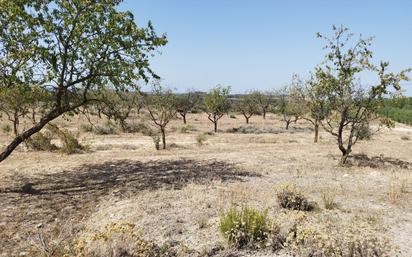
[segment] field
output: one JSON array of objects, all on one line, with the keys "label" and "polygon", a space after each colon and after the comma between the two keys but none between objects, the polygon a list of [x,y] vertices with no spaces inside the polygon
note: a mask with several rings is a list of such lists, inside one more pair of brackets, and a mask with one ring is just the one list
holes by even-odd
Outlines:
[{"label": "field", "polygon": [[[296,212],[280,208],[276,196],[276,188],[286,183],[296,184],[311,201],[315,201],[318,205],[315,211],[304,213],[310,218],[335,222],[338,228],[351,220],[360,220],[374,227],[381,233],[387,236],[403,257],[412,256],[412,145],[412,127],[399,124],[393,129],[380,132],[370,140],[357,142],[348,167],[338,167],[340,155],[334,138],[322,130],[319,143],[313,144],[313,132],[309,123],[300,120],[288,130],[282,129],[284,125],[275,115],[269,115],[265,120],[258,116],[252,116],[250,125],[259,129],[275,129],[269,133],[234,133],[229,130],[244,125],[244,118],[237,114],[235,118],[225,115],[219,123],[220,133],[207,133],[213,130],[206,114],[188,114],[188,126],[184,130],[182,120],[173,120],[167,129],[168,150],[156,151],[151,138],[140,133],[131,134],[97,135],[90,132],[81,132],[80,126],[87,123],[84,117],[72,117],[68,120],[56,121],[61,126],[80,133],[81,142],[91,148],[87,153],[68,155],[58,153],[26,151],[23,146],[8,159],[0,164],[0,256],[32,256],[33,245],[44,249],[67,239],[71,234],[102,230],[107,224],[125,222],[136,225],[144,238],[160,245],[167,243],[175,248],[180,256],[290,256],[287,248],[273,253],[268,250],[231,250],[219,230],[219,219],[222,212],[234,205],[246,204],[260,210],[268,209],[268,217],[295,216]],[[36,191],[30,194],[21,194],[21,187],[26,183],[31,183]],[[323,205],[327,194],[334,198],[334,207],[329,210]],[[0,131],[0,145],[5,145],[12,136]],[[195,139],[200,133],[205,133],[206,141],[201,145]]]}]

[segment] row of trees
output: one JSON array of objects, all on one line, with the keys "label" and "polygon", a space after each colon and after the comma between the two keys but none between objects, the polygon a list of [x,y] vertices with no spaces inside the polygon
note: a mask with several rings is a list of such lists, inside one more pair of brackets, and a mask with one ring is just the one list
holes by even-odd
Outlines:
[{"label": "row of trees", "polygon": [[[122,128],[126,127],[126,120],[132,107],[139,110],[145,103],[152,121],[160,128],[165,148],[165,127],[178,112],[186,123],[186,114],[194,108],[199,101],[198,94],[190,93],[176,97],[172,92],[156,86],[148,97],[140,97],[138,83],[146,82],[159,77],[151,70],[149,60],[167,41],[166,35],[157,35],[151,23],[144,27],[138,27],[131,12],[119,11],[120,1],[104,0],[95,1],[73,0],[66,1],[50,0],[23,0],[19,1],[0,1],[0,87],[0,110],[13,125],[15,137],[0,153],[0,162],[7,158],[17,147],[58,117],[89,111],[91,105],[99,113],[116,120]],[[280,114],[287,127],[301,118],[309,121],[314,125],[316,142],[319,126],[337,138],[337,144],[342,154],[341,164],[345,163],[362,130],[374,120],[385,126],[392,125],[389,121],[380,117],[377,112],[385,99],[400,91],[400,81],[408,79],[406,75],[410,70],[405,70],[398,73],[388,72],[388,62],[382,62],[378,65],[372,64],[371,39],[355,38],[342,26],[333,28],[333,33],[329,38],[318,33],[319,38],[326,39],[326,60],[314,70],[309,79],[303,81],[295,76],[289,86],[270,94],[254,91],[238,99],[229,99],[229,87],[218,86],[203,97],[204,109],[217,132],[218,122],[231,106],[243,114],[247,123],[253,115],[260,113],[265,117],[268,111],[274,111]],[[378,82],[370,86],[360,85],[360,75],[364,72],[376,74]],[[33,122],[21,130],[20,119],[27,116]]]}]

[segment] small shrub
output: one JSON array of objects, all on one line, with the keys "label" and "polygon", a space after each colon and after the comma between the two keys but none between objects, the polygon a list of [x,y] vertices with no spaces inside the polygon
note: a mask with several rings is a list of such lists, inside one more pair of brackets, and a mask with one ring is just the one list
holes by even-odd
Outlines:
[{"label": "small shrub", "polygon": [[334,209],[337,205],[335,201],[336,193],[332,190],[324,190],[321,194],[322,199],[323,203],[325,209],[330,210]]},{"label": "small shrub", "polygon": [[410,140],[410,137],[405,135],[403,136],[401,136],[401,140],[408,141]]},{"label": "small shrub", "polygon": [[35,151],[54,151],[58,150],[58,147],[54,144],[52,143],[53,135],[50,131],[47,131],[43,132],[39,132],[33,135],[30,139],[26,141],[29,148]]},{"label": "small shrub", "polygon": [[196,131],[194,127],[191,125],[185,125],[183,126],[182,126],[179,128],[179,132],[182,133],[187,133],[192,131]]},{"label": "small shrub", "polygon": [[237,119],[235,115],[231,114],[229,117],[232,119]]},{"label": "small shrub", "polygon": [[369,124],[363,124],[357,131],[359,141],[360,140],[370,140],[372,136],[372,132],[371,132]]},{"label": "small shrub", "polygon": [[4,124],[1,126],[1,130],[5,133],[10,133],[11,131],[11,126],[8,124]]},{"label": "small shrub", "polygon": [[288,209],[306,211],[310,211],[314,209],[314,203],[310,203],[300,190],[296,187],[297,186],[292,184],[289,184],[281,186],[277,192],[277,198],[281,207],[284,208]]},{"label": "small shrub", "polygon": [[63,153],[70,154],[80,153],[86,150],[84,146],[80,144],[80,143],[77,138],[74,134],[67,130],[65,131],[61,131],[64,133],[62,133],[60,138],[62,141],[62,145],[61,150]]},{"label": "small shrub", "polygon": [[80,127],[80,131],[85,132],[93,132],[93,125],[89,124],[81,124]]},{"label": "small shrub", "polygon": [[195,138],[198,145],[201,146],[206,142],[207,138],[207,136],[205,134],[201,133],[197,135],[196,138]]},{"label": "small shrub", "polygon": [[99,125],[95,126],[94,130],[95,134],[100,135],[110,135],[117,134],[117,127],[109,122],[103,125]]},{"label": "small shrub", "polygon": [[261,212],[245,206],[244,206],[239,210],[233,207],[226,213],[223,213],[220,218],[220,229],[224,236],[228,241],[230,245],[239,249],[246,247],[258,248],[264,246],[270,234],[270,223],[267,217],[267,211]]},{"label": "small shrub", "polygon": [[145,134],[149,130],[148,125],[147,127],[144,123],[138,122],[140,123],[135,123],[127,124],[125,130],[126,133],[141,133]]},{"label": "small shrub", "polygon": [[73,134],[73,133],[66,129],[62,130],[60,129],[56,126],[50,123],[47,127],[48,131],[52,134],[57,136],[60,140],[62,144],[60,148],[60,151],[66,154],[71,154],[80,153],[88,149],[85,146],[81,145],[76,135]]}]

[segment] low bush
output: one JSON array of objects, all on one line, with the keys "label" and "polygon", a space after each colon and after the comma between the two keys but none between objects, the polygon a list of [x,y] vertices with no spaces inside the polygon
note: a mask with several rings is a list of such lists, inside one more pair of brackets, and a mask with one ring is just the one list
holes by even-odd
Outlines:
[{"label": "low bush", "polygon": [[325,190],[321,192],[322,202],[323,200],[323,205],[325,209],[330,210],[334,209],[337,205],[335,201],[336,194],[334,190],[332,190],[328,189],[330,190]]},{"label": "low bush", "polygon": [[370,140],[372,136],[372,132],[370,128],[369,124],[363,124],[357,131],[358,139],[361,140]]},{"label": "low bush", "polygon": [[207,138],[207,136],[205,134],[201,133],[197,135],[196,138],[195,138],[198,145],[201,146],[206,142]]},{"label": "low bush", "polygon": [[141,122],[137,123],[131,123],[126,125],[125,132],[128,133],[141,133],[145,134],[151,128],[148,128],[148,126]]},{"label": "low bush", "polygon": [[91,124],[81,124],[80,127],[80,131],[85,132],[93,132],[93,125]]},{"label": "low bush", "polygon": [[183,125],[185,126],[181,126],[179,129],[179,132],[182,133],[186,133],[194,131],[196,131],[196,129],[192,126],[194,125]]},{"label": "low bush", "polygon": [[263,247],[269,238],[270,230],[270,223],[267,217],[267,211],[261,212],[243,205],[243,207],[239,210],[233,206],[227,213],[223,213],[220,218],[220,229],[223,235],[228,241],[230,245],[238,249],[246,247],[257,248]]},{"label": "low bush", "polygon": [[104,125],[99,125],[95,126],[94,131],[95,134],[100,135],[113,135],[118,133],[117,127],[112,124],[108,123]]},{"label": "low bush", "polygon": [[30,139],[26,141],[28,147],[33,150],[36,151],[54,151],[58,150],[58,147],[54,144],[52,143],[53,135],[51,132],[46,130],[45,132],[39,132],[33,135]]},{"label": "low bush", "polygon": [[309,211],[313,210],[315,207],[315,203],[313,203],[309,202],[302,192],[293,184],[288,184],[281,186],[277,191],[277,198],[280,205],[283,208],[294,210]]}]

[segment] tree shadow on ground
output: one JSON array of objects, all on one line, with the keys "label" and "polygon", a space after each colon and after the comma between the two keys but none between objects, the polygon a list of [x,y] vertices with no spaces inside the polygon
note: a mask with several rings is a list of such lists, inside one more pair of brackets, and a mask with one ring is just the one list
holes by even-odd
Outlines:
[{"label": "tree shadow on ground", "polygon": [[378,156],[369,157],[365,154],[357,154],[349,157],[350,165],[352,165],[360,167],[383,168],[394,167],[398,167],[404,169],[408,169],[412,166],[412,162],[405,161],[395,158],[390,157]]},{"label": "tree shadow on ground", "polygon": [[45,174],[41,177],[32,179],[17,176],[12,178],[16,183],[29,180],[31,189],[23,193],[21,187],[8,188],[0,191],[0,232],[0,249],[4,249],[11,256],[22,249],[21,243],[28,240],[23,239],[36,232],[36,227],[40,222],[46,227],[68,219],[79,221],[88,217],[102,198],[108,195],[121,198],[131,196],[143,190],[155,190],[159,189],[176,190],[181,189],[190,183],[205,184],[215,181],[229,182],[244,181],[247,177],[260,176],[257,174],[240,170],[233,165],[224,162],[214,161],[205,162],[190,160],[154,161],[145,163],[127,160],[121,160],[95,164],[82,165],[75,169],[53,174]]}]

